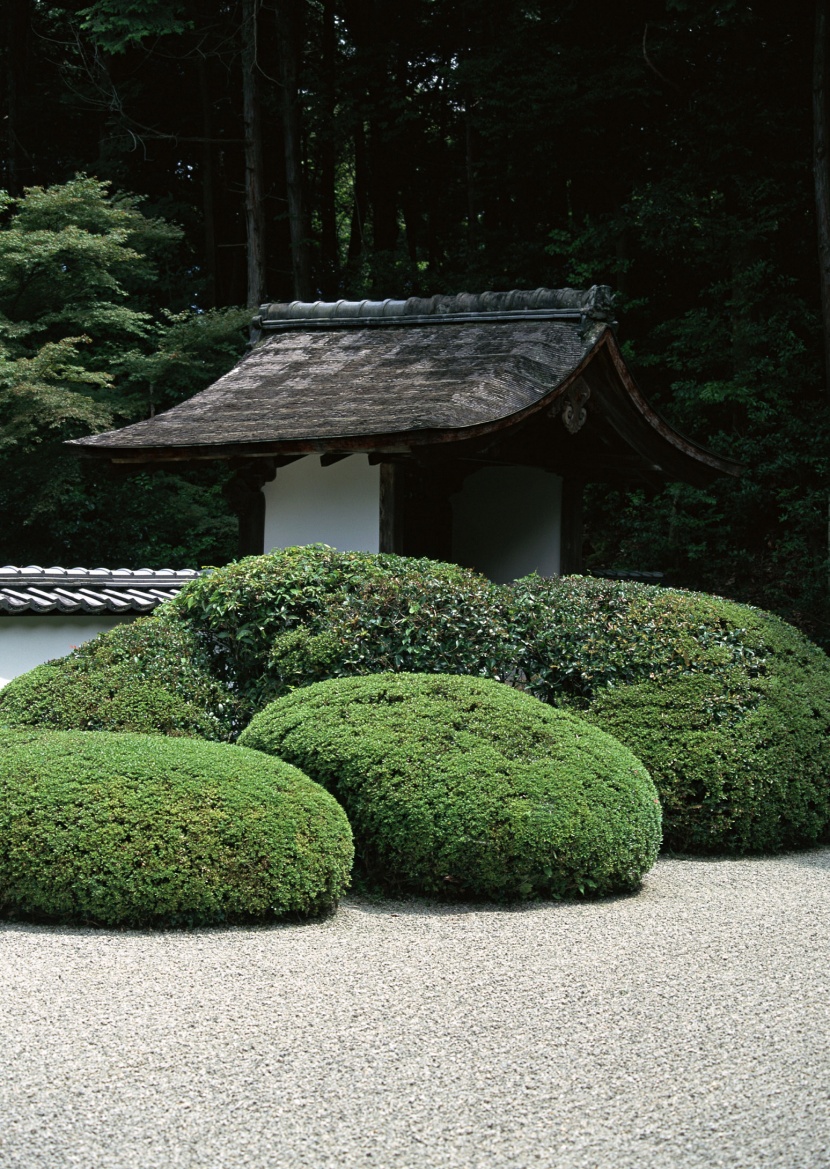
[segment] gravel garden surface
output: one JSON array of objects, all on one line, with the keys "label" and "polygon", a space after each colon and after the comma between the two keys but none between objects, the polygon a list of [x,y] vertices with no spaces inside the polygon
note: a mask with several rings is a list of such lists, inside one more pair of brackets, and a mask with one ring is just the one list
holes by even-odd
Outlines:
[{"label": "gravel garden surface", "polygon": [[0,1167],[130,1169],[389,1166],[395,1169],[524,1166],[588,1169],[830,1166],[830,848],[766,859],[659,861],[638,894],[595,903],[533,904],[517,908],[347,899],[333,917],[309,924],[156,933],[0,924]]}]

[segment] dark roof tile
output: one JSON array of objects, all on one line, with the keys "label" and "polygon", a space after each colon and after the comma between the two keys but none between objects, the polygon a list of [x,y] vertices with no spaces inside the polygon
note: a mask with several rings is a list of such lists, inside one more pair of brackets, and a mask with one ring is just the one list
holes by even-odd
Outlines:
[{"label": "dark roof tile", "polygon": [[23,568],[12,566],[0,567],[0,613],[77,614],[106,614],[148,613],[177,594],[185,583],[199,575],[195,570],[149,569],[96,569],[52,567],[46,568],[31,565]]}]

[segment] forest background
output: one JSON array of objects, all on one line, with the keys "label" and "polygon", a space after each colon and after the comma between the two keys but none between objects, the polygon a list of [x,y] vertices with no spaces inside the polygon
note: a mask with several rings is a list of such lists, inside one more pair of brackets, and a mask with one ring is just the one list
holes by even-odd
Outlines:
[{"label": "forest background", "polygon": [[747,466],[741,481],[628,492],[597,484],[587,491],[586,566],[662,571],[669,583],[710,590],[776,610],[827,645],[830,640],[830,463],[824,325],[830,304],[830,201],[826,144],[826,6],[768,2],[515,0],[67,0],[4,0],[0,246],[0,560],[13,563],[194,567],[225,562],[235,554],[235,520],[223,492],[225,470],[115,477],[66,453],[62,440],[141,419],[198,391],[232,365],[246,345],[248,306],[268,300],[381,297],[606,283],[616,289],[620,339],[637,378],[658,409],[683,432]]}]

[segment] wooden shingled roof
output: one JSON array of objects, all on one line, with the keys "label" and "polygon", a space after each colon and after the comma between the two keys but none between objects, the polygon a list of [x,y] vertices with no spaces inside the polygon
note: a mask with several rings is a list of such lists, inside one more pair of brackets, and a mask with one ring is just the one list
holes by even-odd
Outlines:
[{"label": "wooden shingled roof", "polygon": [[261,335],[252,349],[230,372],[196,396],[149,420],[72,442],[79,454],[124,463],[355,451],[405,451],[481,440],[486,435],[564,411],[566,392],[587,375],[599,354],[604,352],[602,382],[615,381],[608,391],[598,382],[589,410],[609,412],[610,424],[632,450],[649,448],[643,457],[660,470],[660,450],[706,477],[736,469],[680,436],[650,410],[628,374],[614,337],[610,289],[597,285],[587,291],[567,289],[373,301],[265,305],[254,321]]},{"label": "wooden shingled roof", "polygon": [[165,451],[249,445],[277,444],[404,433],[455,430],[500,420],[532,404],[556,388],[582,359],[591,343],[582,337],[590,314],[605,313],[601,290],[575,294],[570,290],[539,290],[535,293],[489,294],[399,301],[266,305],[256,320],[263,338],[228,374],[191,399],[151,419],[75,442],[88,453]]}]

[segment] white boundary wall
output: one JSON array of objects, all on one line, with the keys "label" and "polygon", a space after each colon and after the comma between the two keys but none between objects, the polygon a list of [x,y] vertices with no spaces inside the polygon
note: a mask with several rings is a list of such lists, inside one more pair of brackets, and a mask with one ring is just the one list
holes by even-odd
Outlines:
[{"label": "white boundary wall", "polygon": [[137,615],[121,617],[109,614],[99,614],[63,616],[46,614],[42,615],[11,615],[0,617],[0,685],[46,661],[65,656],[75,647],[91,639],[99,633],[134,619]]},{"label": "white boundary wall", "polygon": [[329,467],[321,467],[318,455],[306,456],[278,470],[275,479],[263,487],[266,505],[264,547],[266,552],[276,548],[323,542],[341,551],[358,551],[377,552],[379,548],[379,510],[380,466],[370,466],[366,454],[347,456]]},{"label": "white boundary wall", "polygon": [[516,466],[483,468],[465,479],[462,491],[452,497],[453,511],[453,559],[462,565],[475,568],[497,583],[504,583],[535,571],[543,576],[555,576],[560,572],[562,479],[541,469]]}]

